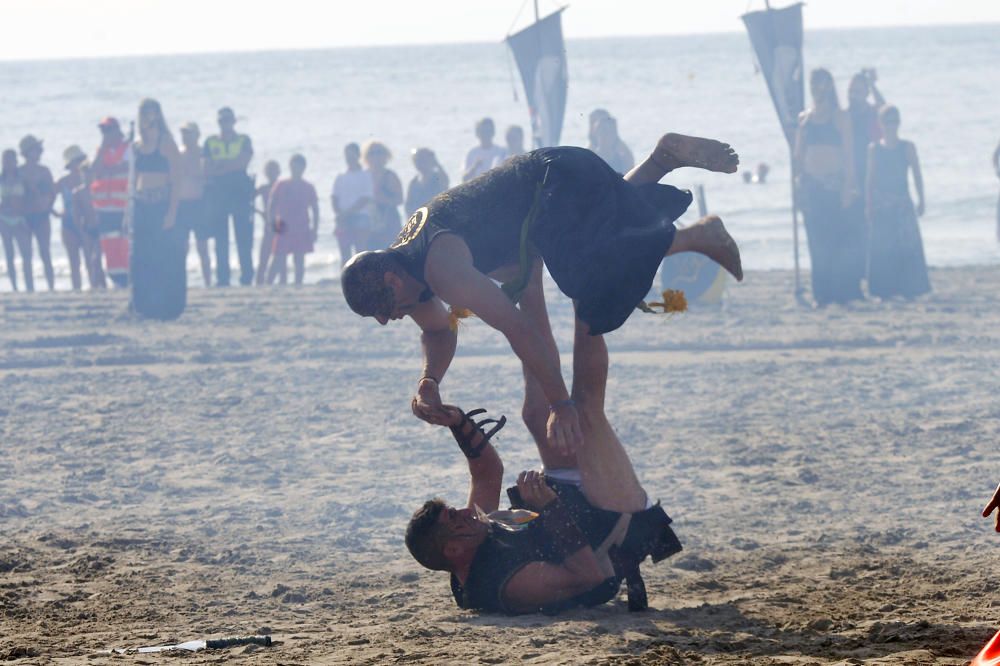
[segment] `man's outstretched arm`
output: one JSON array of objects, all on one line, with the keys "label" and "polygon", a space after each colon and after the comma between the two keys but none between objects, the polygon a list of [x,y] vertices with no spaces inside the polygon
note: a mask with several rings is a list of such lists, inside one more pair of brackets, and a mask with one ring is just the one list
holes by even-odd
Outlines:
[{"label": "man's outstretched arm", "polygon": [[471,508],[478,507],[487,513],[498,510],[504,470],[501,458],[481,429],[470,419],[464,415],[460,408],[445,404],[444,408],[449,416],[449,426],[463,454],[467,460],[470,477],[470,488],[467,506]]},{"label": "man's outstretched arm", "polygon": [[559,356],[545,342],[535,324],[518,309],[496,284],[474,267],[468,247],[457,236],[446,235],[434,242],[427,262],[426,279],[433,290],[445,301],[456,307],[468,308],[490,326],[504,334],[515,353],[538,380],[551,407],[547,430],[548,442],[564,453],[575,451],[581,440],[579,421],[561,373]]},{"label": "man's outstretched arm", "polygon": [[421,343],[424,360],[422,374],[418,384],[416,393],[411,403],[411,409],[418,418],[436,425],[448,425],[449,415],[443,410],[439,390],[439,386],[453,359],[457,345],[457,333],[451,329],[448,315],[440,301],[435,298],[420,304],[410,315],[421,329]]}]

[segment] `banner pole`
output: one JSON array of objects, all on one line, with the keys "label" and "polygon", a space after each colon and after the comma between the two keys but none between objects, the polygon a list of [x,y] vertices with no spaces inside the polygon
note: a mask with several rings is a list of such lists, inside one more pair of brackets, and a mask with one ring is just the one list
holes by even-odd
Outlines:
[{"label": "banner pole", "polygon": [[794,283],[795,285],[795,296],[797,301],[804,302],[803,291],[801,286],[800,275],[799,241],[798,216],[799,207],[798,206],[796,180],[796,170],[794,150],[790,145],[791,198],[793,230]]}]

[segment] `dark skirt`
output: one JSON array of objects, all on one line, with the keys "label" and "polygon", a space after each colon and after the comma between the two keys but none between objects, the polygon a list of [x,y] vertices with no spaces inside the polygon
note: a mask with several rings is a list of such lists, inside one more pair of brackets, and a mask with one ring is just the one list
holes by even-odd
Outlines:
[{"label": "dark skirt", "polygon": [[920,230],[912,203],[908,197],[892,201],[875,201],[871,227],[869,247],[868,288],[871,295],[886,298],[897,296],[913,298],[931,291]]},{"label": "dark skirt", "polygon": [[666,185],[648,184],[637,187],[627,182],[600,158],[587,149],[563,147],[536,151],[545,166],[544,185],[536,218],[530,230],[530,238],[560,290],[575,301],[577,317],[589,325],[591,335],[604,334],[620,327],[650,291],[656,273],[677,232],[672,222],[683,214],[692,201],[691,193]]},{"label": "dark skirt", "polygon": [[137,201],[134,208],[130,265],[133,311],[142,317],[161,320],[177,319],[184,311],[186,304],[186,257],[188,230],[179,223],[168,229],[163,229],[168,205],[166,201],[153,203]]},{"label": "dark skirt", "polygon": [[820,182],[808,177],[802,177],[802,207],[810,257],[813,296],[817,304],[822,306],[833,302],[842,303],[862,299],[861,282],[864,272],[863,218],[861,210],[856,205],[846,209],[842,207],[841,192],[825,188]]}]

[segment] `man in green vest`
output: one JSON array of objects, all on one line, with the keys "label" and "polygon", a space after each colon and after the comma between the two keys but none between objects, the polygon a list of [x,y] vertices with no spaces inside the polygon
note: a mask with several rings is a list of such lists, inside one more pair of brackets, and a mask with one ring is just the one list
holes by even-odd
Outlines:
[{"label": "man in green vest", "polygon": [[253,155],[251,140],[247,135],[237,133],[234,129],[236,119],[231,107],[222,107],[218,113],[219,134],[208,137],[203,147],[204,172],[207,180],[206,197],[209,213],[212,217],[215,234],[215,245],[217,286],[229,286],[230,280],[229,251],[229,219],[232,218],[240,265],[240,285],[249,285],[253,282],[254,271],[252,262],[254,185],[246,170]]}]

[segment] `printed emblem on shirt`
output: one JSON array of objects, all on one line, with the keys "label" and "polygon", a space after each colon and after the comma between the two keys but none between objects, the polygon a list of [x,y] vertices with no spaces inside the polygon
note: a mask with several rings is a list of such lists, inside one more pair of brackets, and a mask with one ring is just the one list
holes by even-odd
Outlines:
[{"label": "printed emblem on shirt", "polygon": [[390,249],[395,249],[408,244],[417,236],[423,228],[428,218],[428,211],[427,207],[421,207],[412,214],[400,232],[396,240],[390,247]]}]

